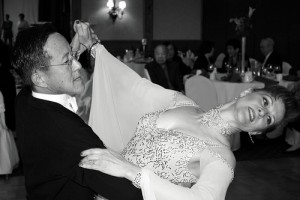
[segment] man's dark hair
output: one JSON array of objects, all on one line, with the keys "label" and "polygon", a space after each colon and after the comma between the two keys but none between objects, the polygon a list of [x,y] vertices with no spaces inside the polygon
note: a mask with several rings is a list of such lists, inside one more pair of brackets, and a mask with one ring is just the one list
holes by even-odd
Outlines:
[{"label": "man's dark hair", "polygon": [[229,39],[231,40],[227,41],[226,45],[226,49],[228,46],[231,46],[235,49],[239,48],[240,50],[241,48],[241,44],[239,40],[235,39]]},{"label": "man's dark hair", "polygon": [[49,58],[44,50],[45,45],[49,36],[57,31],[51,24],[44,24],[34,27],[30,28],[20,32],[17,37],[15,45],[13,51],[13,65],[21,76],[23,81],[25,85],[29,85],[32,86],[31,76],[33,72],[34,72],[42,66],[46,66],[49,65]]},{"label": "man's dark hair", "polygon": [[19,14],[20,19],[22,19],[22,21],[25,17],[26,16],[22,13]]},{"label": "man's dark hair", "polygon": [[205,40],[201,42],[199,49],[199,53],[202,54],[210,53],[214,47],[215,46],[214,42],[206,40]]}]

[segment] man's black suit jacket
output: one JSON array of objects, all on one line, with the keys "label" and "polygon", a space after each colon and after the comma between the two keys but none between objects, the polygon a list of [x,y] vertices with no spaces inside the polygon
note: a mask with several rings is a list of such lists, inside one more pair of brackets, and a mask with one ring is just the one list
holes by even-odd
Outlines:
[{"label": "man's black suit jacket", "polygon": [[48,199],[65,200],[92,200],[94,195],[98,193],[109,199],[142,199],[140,190],[134,187],[131,182],[123,178],[114,177],[101,173],[97,171],[80,168],[78,165],[81,159],[80,152],[86,149],[93,148],[105,148],[102,142],[96,135],[89,126],[85,124],[81,118],[59,104],[50,101],[42,100],[32,97],[30,89],[24,88],[17,97],[16,106],[17,129],[18,143],[24,170],[28,200],[44,200]]},{"label": "man's black suit jacket", "polygon": [[269,64],[275,66],[281,66],[281,73],[282,71],[282,60],[278,53],[277,53],[274,51],[273,51],[268,58],[264,64],[266,66]]},{"label": "man's black suit jacket", "polygon": [[184,89],[183,81],[181,73],[179,67],[180,67],[178,63],[171,61],[169,62],[168,60],[167,65],[167,69],[170,82],[172,84],[173,88],[170,88],[167,78],[163,69],[156,61],[146,64],[145,68],[148,70],[152,82],[161,86],[167,89],[171,89],[179,91],[183,91]]}]

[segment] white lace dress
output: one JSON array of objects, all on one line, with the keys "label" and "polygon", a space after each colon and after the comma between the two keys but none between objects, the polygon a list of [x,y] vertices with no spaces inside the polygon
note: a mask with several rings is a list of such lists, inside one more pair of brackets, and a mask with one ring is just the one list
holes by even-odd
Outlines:
[{"label": "white lace dress", "polygon": [[[223,145],[210,139],[205,135],[197,137],[191,136],[175,130],[168,130],[157,127],[156,122],[160,115],[168,110],[183,106],[197,106],[193,101],[186,97],[171,90],[167,90],[159,86],[153,84],[147,80],[141,78],[126,66],[116,59],[101,45],[96,50],[96,62],[94,75],[92,103],[89,123],[93,129],[104,142],[106,146],[120,152],[128,160],[138,165],[142,168],[141,182],[141,187],[144,199],[149,200],[191,200],[195,199],[202,200],[221,200],[225,199],[226,192],[229,185],[233,178],[233,169],[235,165],[235,160],[229,147]],[[196,166],[196,173],[191,172],[189,169],[190,164]],[[192,183],[193,187],[184,187],[180,185],[183,183]],[[219,124],[218,121],[212,122],[211,123]]]}]

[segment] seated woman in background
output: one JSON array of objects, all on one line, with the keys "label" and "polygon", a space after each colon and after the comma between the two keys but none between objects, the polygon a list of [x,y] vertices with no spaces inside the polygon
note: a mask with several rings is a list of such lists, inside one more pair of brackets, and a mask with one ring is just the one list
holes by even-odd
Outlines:
[{"label": "seated woman in background", "polygon": [[[239,71],[239,70],[241,67],[242,62],[241,45],[240,41],[236,39],[230,39],[226,44],[226,55],[223,61],[222,67],[218,69],[218,72],[222,73],[226,73],[228,69],[230,71],[235,70]],[[245,60],[245,68],[246,70],[249,66],[250,68],[250,62],[248,57],[246,55]]]},{"label": "seated woman in background", "polygon": [[210,41],[203,41],[200,46],[198,57],[194,64],[194,65],[193,69],[194,75],[196,70],[202,70],[202,75],[206,76],[210,69],[209,70],[209,66],[213,64],[211,61],[212,56],[213,58],[214,50],[214,43]]},{"label": "seated woman in background", "polygon": [[193,64],[192,60],[188,59],[186,59],[186,62],[188,63],[184,63],[182,59],[178,54],[178,50],[174,44],[170,42],[166,42],[165,45],[167,46],[168,52],[167,60],[170,62],[174,62],[178,63],[181,75],[183,76],[191,73],[191,69],[193,65]]},{"label": "seated woman in background", "polygon": [[227,189],[234,176],[234,170],[236,162],[230,147],[230,135],[244,131],[254,135],[277,126],[284,120],[289,120],[296,116],[298,109],[298,103],[288,90],[279,86],[245,92],[240,97],[233,101],[215,108],[205,113],[190,99],[176,91],[165,89],[142,78],[133,71],[110,54],[102,45],[98,43],[95,47],[96,54],[92,102],[89,124],[109,149],[91,149],[82,153],[83,159],[79,166],[91,169],[98,170],[113,176],[122,177],[132,181],[134,185],[142,189],[144,199],[150,200],[213,199],[225,199]]}]

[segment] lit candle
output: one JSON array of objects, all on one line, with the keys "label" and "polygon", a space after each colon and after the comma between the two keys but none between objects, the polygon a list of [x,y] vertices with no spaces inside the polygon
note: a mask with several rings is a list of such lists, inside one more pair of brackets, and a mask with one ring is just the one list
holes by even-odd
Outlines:
[{"label": "lit candle", "polygon": [[245,71],[245,52],[246,48],[245,50],[246,44],[246,37],[242,37],[242,54],[241,69],[241,73],[244,73]]}]

